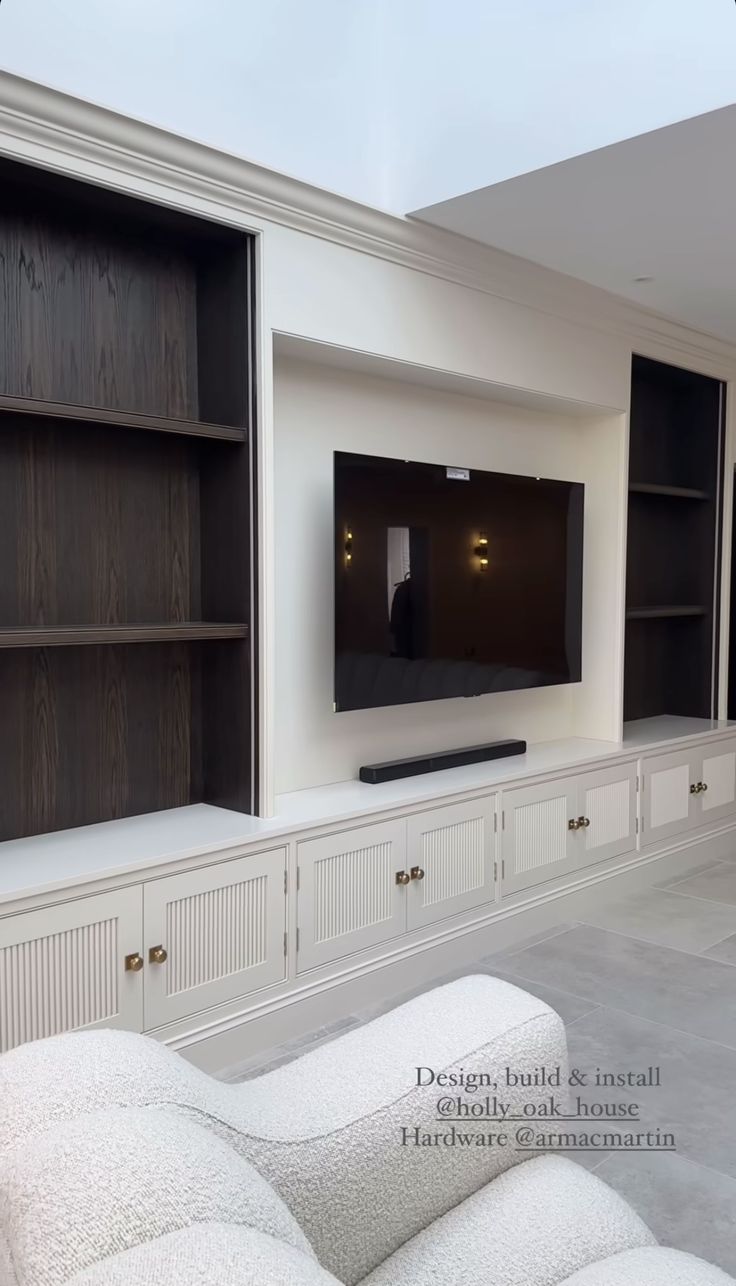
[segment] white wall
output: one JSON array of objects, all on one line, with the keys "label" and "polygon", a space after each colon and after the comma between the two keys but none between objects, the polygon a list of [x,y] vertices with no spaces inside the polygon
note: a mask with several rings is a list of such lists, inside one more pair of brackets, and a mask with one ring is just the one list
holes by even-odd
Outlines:
[{"label": "white wall", "polygon": [[[275,788],[278,793],[354,777],[362,763],[511,736],[537,741],[575,735],[616,738],[620,725],[620,551],[621,497],[618,479],[625,435],[623,417],[565,418],[336,369],[309,362],[279,358],[274,371],[275,423]],[[332,454],[335,448],[477,467],[586,482],[586,525],[583,683],[567,686],[337,714],[333,713],[333,603]]]}]

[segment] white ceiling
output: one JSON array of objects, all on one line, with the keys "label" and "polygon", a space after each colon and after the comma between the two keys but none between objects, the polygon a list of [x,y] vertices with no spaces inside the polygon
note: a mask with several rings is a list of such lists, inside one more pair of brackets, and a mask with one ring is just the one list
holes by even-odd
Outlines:
[{"label": "white ceiling", "polygon": [[736,59],[736,6],[732,0],[2,0],[0,7],[0,67],[362,200],[399,214],[733,102]]},{"label": "white ceiling", "polygon": [[415,211],[420,218],[613,291],[658,312],[736,342],[736,106],[731,106]]}]

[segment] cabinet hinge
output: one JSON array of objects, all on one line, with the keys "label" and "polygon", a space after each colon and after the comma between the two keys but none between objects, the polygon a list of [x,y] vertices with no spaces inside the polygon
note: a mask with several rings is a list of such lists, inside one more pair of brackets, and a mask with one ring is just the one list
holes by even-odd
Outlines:
[{"label": "cabinet hinge", "polygon": [[301,868],[297,867],[296,876],[296,884],[297,892],[300,888],[300,869]]},{"label": "cabinet hinge", "polygon": [[502,820],[502,829],[505,829],[505,810],[502,810],[501,816]]},{"label": "cabinet hinge", "polygon": [[285,930],[283,937],[283,952],[285,957],[287,954],[288,934]]},{"label": "cabinet hinge", "polygon": [[639,831],[639,821],[638,816],[635,820],[635,831],[638,835]]},{"label": "cabinet hinge", "polygon": [[501,869],[502,873],[502,879],[505,878],[505,859],[502,859]]},{"label": "cabinet hinge", "polygon": [[296,934],[296,950],[298,954],[300,947],[300,931],[297,927]]},{"label": "cabinet hinge", "polygon": [[494,883],[496,883],[498,878],[498,866],[497,862],[494,862],[494,872],[493,876],[494,880]]},{"label": "cabinet hinge", "polygon": [[288,874],[286,870],[284,872],[284,876],[283,889],[285,894],[287,893],[288,883]]},{"label": "cabinet hinge", "polygon": [[498,818],[497,813],[494,813],[494,833],[497,832],[498,826]]},{"label": "cabinet hinge", "polygon": [[638,792],[640,789],[640,779],[638,773],[636,776],[636,791]]}]

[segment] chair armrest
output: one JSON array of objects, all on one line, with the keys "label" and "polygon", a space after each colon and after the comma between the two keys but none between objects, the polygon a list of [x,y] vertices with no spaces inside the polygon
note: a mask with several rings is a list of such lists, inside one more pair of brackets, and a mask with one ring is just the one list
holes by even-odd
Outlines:
[{"label": "chair armrest", "polygon": [[[567,1053],[563,1021],[542,1001],[499,979],[477,974],[436,989],[241,1087],[244,1111],[251,1120],[248,1155],[282,1195],[309,1238],[321,1263],[349,1286],[353,1286],[395,1249],[484,1184],[527,1156],[515,1150],[514,1125],[464,1118],[452,1100],[477,1101],[486,1115],[495,1096],[506,1104],[509,1116],[519,1115],[526,1103],[566,1099]],[[507,1070],[534,1078],[541,1068],[560,1075],[561,1087],[507,1088]],[[485,1082],[471,1095],[469,1087],[480,1072]],[[508,1135],[508,1143],[487,1140],[498,1133]],[[452,1086],[453,1076],[465,1082]]]}]

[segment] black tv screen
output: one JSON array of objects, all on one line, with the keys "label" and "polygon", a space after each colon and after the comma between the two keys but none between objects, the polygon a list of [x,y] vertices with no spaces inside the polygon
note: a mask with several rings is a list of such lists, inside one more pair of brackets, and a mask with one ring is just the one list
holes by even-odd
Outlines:
[{"label": "black tv screen", "polygon": [[334,461],[335,533],[335,709],[344,711],[576,682],[581,678],[582,586],[584,484],[338,452]]}]

